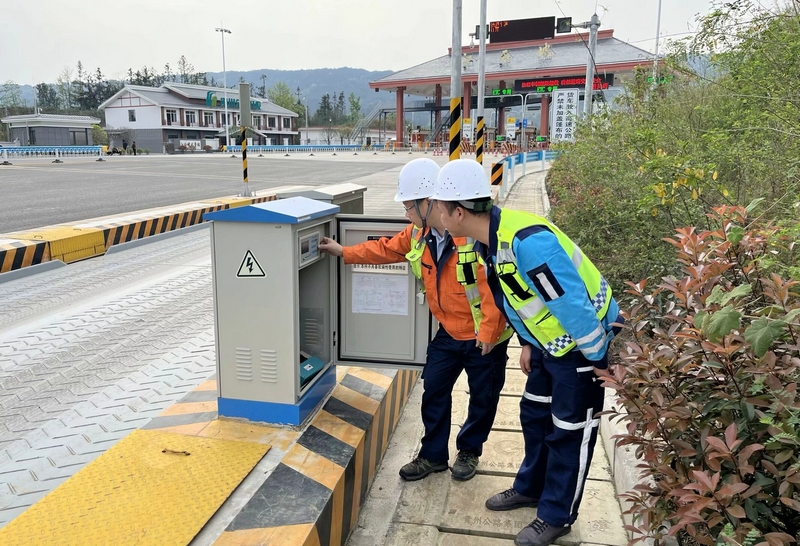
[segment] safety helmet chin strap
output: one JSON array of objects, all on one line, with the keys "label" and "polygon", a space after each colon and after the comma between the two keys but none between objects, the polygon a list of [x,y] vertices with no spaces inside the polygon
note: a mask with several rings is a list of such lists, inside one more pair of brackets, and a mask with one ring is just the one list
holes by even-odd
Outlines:
[{"label": "safety helmet chin strap", "polygon": [[427,220],[431,212],[431,208],[430,201],[429,202],[426,214],[423,216],[420,210],[419,205],[420,202],[426,200],[424,199],[414,200],[414,207],[416,212],[422,221],[422,228],[423,230],[427,228]]}]

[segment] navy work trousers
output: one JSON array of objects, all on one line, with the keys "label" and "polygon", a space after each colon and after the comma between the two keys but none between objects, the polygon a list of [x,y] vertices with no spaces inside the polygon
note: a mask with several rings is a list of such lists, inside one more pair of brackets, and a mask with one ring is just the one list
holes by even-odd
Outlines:
[{"label": "navy work trousers", "polygon": [[556,358],[533,346],[530,372],[520,404],[520,416],[525,445],[525,458],[517,474],[513,487],[518,493],[539,499],[537,516],[550,525],[563,526],[572,524],[576,519],[596,440],[600,418],[596,414],[602,410],[604,398],[602,382],[593,372],[593,362],[588,360],[578,351],[572,351],[564,356]]},{"label": "navy work trousers", "polygon": [[466,371],[470,393],[467,418],[457,437],[457,449],[480,456],[485,442],[493,424],[501,391],[504,384],[508,341],[498,344],[488,355],[482,356],[481,351],[474,340],[456,340],[441,326],[428,347],[426,363],[423,372],[424,388],[421,411],[425,431],[419,456],[434,462],[449,462],[448,446],[451,424],[452,400],[452,390],[462,370]]}]

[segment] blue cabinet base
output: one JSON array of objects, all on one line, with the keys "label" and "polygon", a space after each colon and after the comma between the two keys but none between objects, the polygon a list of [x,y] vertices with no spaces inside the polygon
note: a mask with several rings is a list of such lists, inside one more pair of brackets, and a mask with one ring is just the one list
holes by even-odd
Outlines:
[{"label": "blue cabinet base", "polygon": [[336,368],[332,365],[325,371],[308,391],[302,396],[297,404],[287,404],[226,398],[218,397],[218,414],[221,417],[242,418],[255,422],[290,425],[298,426],[303,423],[320,402],[336,384]]}]

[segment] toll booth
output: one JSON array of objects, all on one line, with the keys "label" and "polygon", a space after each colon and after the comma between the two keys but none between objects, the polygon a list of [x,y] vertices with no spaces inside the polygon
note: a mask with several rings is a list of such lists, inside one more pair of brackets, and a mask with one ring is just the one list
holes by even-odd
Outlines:
[{"label": "toll booth", "polygon": [[358,184],[348,183],[343,183],[329,186],[294,189],[276,193],[277,199],[286,199],[294,197],[304,197],[332,204],[339,205],[341,213],[350,214],[363,214],[364,208],[364,194],[367,188]]},{"label": "toll booth", "polygon": [[423,369],[427,346],[435,326],[417,280],[406,263],[381,265],[344,265],[342,260],[320,252],[319,243],[323,237],[333,237],[346,247],[367,240],[393,236],[407,226],[405,218],[370,218],[359,215],[342,215],[338,205],[299,196],[260,204],[234,208],[203,215],[211,223],[213,286],[214,293],[219,416],[300,426],[335,385],[337,364],[374,367]]}]

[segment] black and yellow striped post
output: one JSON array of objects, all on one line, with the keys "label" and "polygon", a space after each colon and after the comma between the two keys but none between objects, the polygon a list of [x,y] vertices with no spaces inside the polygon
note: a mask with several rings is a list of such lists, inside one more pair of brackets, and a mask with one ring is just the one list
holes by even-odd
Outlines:
[{"label": "black and yellow striped post", "polygon": [[250,197],[251,195],[249,188],[248,179],[248,174],[247,151],[246,153],[247,146],[246,131],[246,127],[243,126],[241,129],[241,136],[243,175],[244,187],[243,191],[242,196],[246,197]]},{"label": "black and yellow striped post", "polygon": [[451,123],[450,127],[449,158],[450,161],[460,159],[461,149],[461,97],[450,98],[450,119]]},{"label": "black and yellow striped post", "polygon": [[503,171],[504,161],[493,163],[491,173],[491,185],[501,185],[503,180]]},{"label": "black and yellow striped post", "polygon": [[484,116],[478,116],[477,119],[476,142],[476,160],[479,164],[483,165],[484,138]]}]

